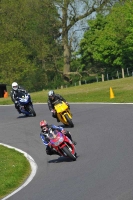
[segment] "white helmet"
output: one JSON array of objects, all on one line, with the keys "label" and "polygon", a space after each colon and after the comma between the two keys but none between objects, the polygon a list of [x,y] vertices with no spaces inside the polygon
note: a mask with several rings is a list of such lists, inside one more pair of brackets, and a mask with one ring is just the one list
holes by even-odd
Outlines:
[{"label": "white helmet", "polygon": [[52,90],[48,92],[48,96],[51,98],[52,96],[54,99],[55,94],[53,90]]},{"label": "white helmet", "polygon": [[14,90],[18,90],[18,83],[17,82],[13,82],[12,85],[12,89]]}]

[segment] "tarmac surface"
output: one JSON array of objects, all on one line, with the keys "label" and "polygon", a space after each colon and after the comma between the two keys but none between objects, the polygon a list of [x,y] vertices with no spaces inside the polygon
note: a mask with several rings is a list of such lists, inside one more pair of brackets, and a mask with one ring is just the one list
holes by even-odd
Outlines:
[{"label": "tarmac surface", "polygon": [[60,200],[58,199],[68,200],[133,200],[133,122],[133,105],[131,104],[124,105],[114,104],[82,104],[70,104],[73,117],[74,128],[65,128],[70,131],[74,140],[77,142],[76,149],[78,157],[76,161],[71,161],[66,158],[59,157],[55,155],[50,156],[46,155],[44,146],[39,135],[40,131],[39,122],[43,119],[47,120],[49,124],[63,125],[61,123],[57,123],[56,119],[52,118],[51,114],[46,104],[35,104],[34,106],[37,116],[35,117],[27,117],[18,114],[13,105],[11,106],[0,106],[0,143],[4,143],[8,145],[13,146],[25,152],[33,158],[38,167],[35,175],[31,182],[24,188],[8,198],[10,200]]}]

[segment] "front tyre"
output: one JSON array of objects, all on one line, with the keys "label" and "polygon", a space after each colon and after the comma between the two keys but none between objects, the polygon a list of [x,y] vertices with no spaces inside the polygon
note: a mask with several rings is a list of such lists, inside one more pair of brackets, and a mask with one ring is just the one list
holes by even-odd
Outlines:
[{"label": "front tyre", "polygon": [[28,107],[30,113],[34,116],[36,116],[36,112],[35,112],[33,107],[30,105]]},{"label": "front tyre", "polygon": [[70,127],[74,127],[74,125],[72,121],[67,114],[65,116],[68,123]]},{"label": "front tyre", "polygon": [[76,161],[76,156],[72,154],[71,153],[69,149],[65,146],[65,148],[64,146],[62,150],[66,153],[64,154],[68,154],[66,155],[74,161]]}]

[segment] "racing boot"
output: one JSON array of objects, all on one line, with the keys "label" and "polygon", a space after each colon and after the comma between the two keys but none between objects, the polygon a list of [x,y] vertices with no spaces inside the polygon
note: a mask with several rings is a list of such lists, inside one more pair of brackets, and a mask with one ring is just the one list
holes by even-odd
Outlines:
[{"label": "racing boot", "polygon": [[46,150],[47,155],[59,155],[60,157],[60,154],[52,148],[51,148],[48,146],[47,145]]},{"label": "racing boot", "polygon": [[57,117],[57,122],[61,122],[60,121]]},{"label": "racing boot", "polygon": [[20,107],[21,106],[19,106],[17,101],[15,101],[15,107],[19,114],[21,114]]},{"label": "racing boot", "polygon": [[61,156],[58,152],[52,149],[52,153],[53,155],[57,155]]}]

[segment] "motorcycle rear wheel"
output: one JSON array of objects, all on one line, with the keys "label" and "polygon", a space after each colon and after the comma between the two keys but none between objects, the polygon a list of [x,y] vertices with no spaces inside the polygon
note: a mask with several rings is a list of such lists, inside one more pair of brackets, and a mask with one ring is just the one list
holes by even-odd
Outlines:
[{"label": "motorcycle rear wheel", "polygon": [[68,157],[72,159],[74,161],[76,161],[76,156],[75,156],[72,154],[71,153],[69,149],[65,146],[65,148],[64,146],[62,150],[66,153]]},{"label": "motorcycle rear wheel", "polygon": [[72,121],[67,114],[65,116],[68,123],[70,127],[74,127],[74,125]]}]

